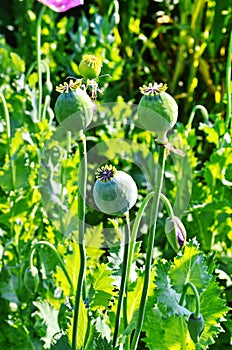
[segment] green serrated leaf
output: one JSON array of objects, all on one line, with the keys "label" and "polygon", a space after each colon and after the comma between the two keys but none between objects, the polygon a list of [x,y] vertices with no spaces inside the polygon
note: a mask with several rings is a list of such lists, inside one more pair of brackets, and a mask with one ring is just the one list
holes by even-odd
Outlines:
[{"label": "green serrated leaf", "polygon": [[207,271],[207,268],[204,257],[199,251],[198,244],[195,240],[191,240],[185,247],[183,253],[181,253],[175,257],[173,266],[169,274],[172,284],[177,292],[182,293],[183,288],[186,283],[190,282],[194,284],[198,290],[202,290],[207,284],[210,278],[210,277]]},{"label": "green serrated leaf", "polygon": [[191,312],[178,304],[179,297],[176,292],[172,287],[170,282],[170,278],[168,277],[168,273],[170,269],[170,263],[161,259],[157,264],[157,270],[156,268],[157,277],[155,282],[156,286],[156,294],[158,298],[157,304],[160,311],[166,316],[173,316],[177,315],[180,316],[187,315]]},{"label": "green serrated leaf", "polygon": [[114,284],[119,288],[120,288],[121,274],[121,266],[123,259],[123,250],[124,246],[121,244],[117,245],[119,246],[114,246],[110,247],[108,259],[109,263],[109,267],[111,270],[111,274],[114,279]]},{"label": "green serrated leaf", "polygon": [[67,335],[62,335],[58,340],[54,341],[54,345],[53,343],[50,349],[53,350],[72,350],[72,348],[68,339]]},{"label": "green serrated leaf", "polygon": [[101,318],[103,317],[98,316],[95,321],[94,323],[97,331],[100,335],[101,333],[101,338],[105,339],[108,342],[110,342],[111,335],[111,331],[109,326],[108,326],[106,322],[106,318]]},{"label": "green serrated leaf", "polygon": [[[78,321],[78,328],[77,345],[77,349],[83,349],[83,346],[85,342],[85,339],[88,326],[88,313],[84,303],[82,299],[80,302],[79,314]],[[70,321],[69,327],[67,331],[68,337],[70,342],[72,341],[73,327],[73,317]]]},{"label": "green serrated leaf", "polygon": [[89,292],[89,296],[88,296],[91,309],[96,309],[100,307],[104,308],[108,306],[110,300],[114,294],[113,290],[114,288],[112,282],[113,284],[113,279],[111,276],[111,272],[108,268],[106,264],[97,264],[95,269],[94,269],[90,275],[91,281],[91,287]]},{"label": "green serrated leaf", "polygon": [[204,330],[201,336],[199,345],[196,349],[205,349],[209,345],[215,342],[214,338],[223,330],[220,324],[223,321],[225,321],[225,317],[230,309],[226,305],[225,300],[220,298],[220,290],[217,283],[214,278],[212,278],[206,288],[200,296],[201,306],[201,313],[204,319]]},{"label": "green serrated leaf", "polygon": [[[64,261],[66,269],[73,283],[73,287],[77,285],[77,281],[80,264],[80,257],[78,245],[78,244],[74,241],[70,243],[69,248],[69,253],[64,256]],[[57,266],[57,269],[54,275],[58,285],[60,285],[61,288],[65,296],[69,296],[70,292],[70,286],[64,273],[60,266]]]},{"label": "green serrated leaf", "polygon": [[218,134],[214,127],[214,125],[209,125],[201,123],[200,124],[199,129],[204,131],[207,135],[207,137],[206,137],[208,142],[216,144],[217,147],[218,145],[219,136]]},{"label": "green serrated leaf", "polygon": [[133,283],[133,289],[131,286],[130,289],[127,295],[127,307],[128,323],[130,323],[132,321],[135,311],[139,309],[140,301],[143,288],[143,282],[144,280],[142,276],[139,276],[135,283]]},{"label": "green serrated leaf", "polygon": [[102,222],[99,226],[92,228],[88,228],[86,229],[85,240],[86,252],[88,259],[94,260],[95,261],[99,261],[99,258],[104,251],[101,248],[103,241],[103,227]]},{"label": "green serrated leaf", "polygon": [[[88,332],[88,339],[85,345],[85,349],[88,350],[98,349],[102,349],[107,350],[105,349],[112,350],[112,347],[113,349],[112,343],[109,339],[109,327],[106,322],[107,322],[107,318],[105,317],[103,318],[99,316],[98,321],[91,322],[89,325]],[[116,346],[115,350],[119,348],[117,347]]]},{"label": "green serrated leaf", "polygon": [[180,317],[170,316],[172,317],[163,317],[162,313],[156,308],[151,309],[146,311],[145,320],[144,319],[143,331],[147,334],[142,340],[150,350],[183,350],[181,349],[195,350],[195,344],[191,340],[188,334],[185,320],[184,316]]},{"label": "green serrated leaf", "polygon": [[34,312],[33,317],[38,316],[41,320],[46,326],[46,334],[45,336],[41,338],[44,343],[45,348],[50,348],[52,338],[56,333],[60,332],[60,329],[58,323],[58,311],[51,305],[45,300],[42,301],[33,301],[34,306],[38,309],[38,310]]}]

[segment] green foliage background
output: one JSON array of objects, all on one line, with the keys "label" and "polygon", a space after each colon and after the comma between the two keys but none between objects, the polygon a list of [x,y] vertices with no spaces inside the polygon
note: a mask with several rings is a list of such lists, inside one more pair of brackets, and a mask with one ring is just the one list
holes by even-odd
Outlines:
[{"label": "green foliage background", "polygon": [[[36,241],[45,240],[54,245],[62,257],[75,285],[78,268],[78,254],[76,245],[51,219],[49,206],[43,204],[38,186],[38,176],[48,176],[45,164],[54,155],[42,153],[47,144],[59,147],[62,157],[51,162],[56,172],[54,180],[68,193],[65,204],[76,212],[76,183],[79,160],[74,147],[68,155],[66,140],[60,145],[56,138],[56,121],[52,110],[57,96],[54,88],[68,76],[79,77],[78,65],[83,54],[91,53],[103,58],[102,74],[111,74],[100,82],[103,93],[97,96],[100,103],[116,102],[134,104],[140,100],[139,86],[155,81],[166,83],[179,106],[179,122],[170,137],[175,146],[185,151],[189,161],[192,189],[186,188],[187,178],[181,190],[191,197],[188,206],[182,213],[181,197],[176,203],[177,186],[183,179],[181,159],[174,163],[169,159],[165,175],[166,193],[183,219],[190,242],[181,256],[175,257],[163,234],[165,210],[159,219],[154,252],[155,263],[142,337],[140,343],[140,349],[161,349],[163,345],[156,343],[158,335],[164,334],[166,349],[180,349],[187,343],[187,349],[230,349],[232,340],[231,330],[232,274],[231,262],[232,246],[231,184],[232,180],[231,118],[229,114],[228,77],[229,42],[232,25],[232,9],[230,0],[129,1],[85,1],[84,5],[59,14],[47,9],[42,20],[42,45],[44,96],[49,96],[49,104],[42,122],[37,119],[38,78],[34,63],[36,58],[36,19],[42,4],[31,0],[0,2],[0,91],[4,95],[10,115],[11,135],[7,137],[4,104],[0,105],[0,297],[0,322],[1,326],[0,345],[13,350],[52,348],[51,341],[55,333],[63,329],[70,335],[69,317],[72,313],[72,300],[70,288],[56,257],[47,246],[37,249],[33,263],[38,267],[39,287],[35,289],[33,275],[29,290],[25,284],[25,271],[29,265],[29,254]],[[121,241],[116,222],[89,208],[86,221],[95,228],[87,232],[87,262],[88,302],[94,321],[89,323],[86,306],[82,304],[82,334],[89,333],[86,349],[110,349],[117,294],[117,287],[120,276],[121,252],[113,246],[102,250],[102,226],[111,228],[113,244],[118,245]],[[151,134],[132,126],[124,127],[123,118],[127,118],[126,111],[118,110],[112,116],[109,124],[99,126],[87,132],[88,148],[104,140],[108,146],[115,139],[118,144],[101,151],[110,159],[113,155],[115,165],[134,176],[139,188],[139,202],[130,215],[135,216],[145,194],[144,175],[135,164],[135,158],[147,165],[147,172],[153,179],[153,169],[148,163],[146,148],[156,149]],[[184,281],[187,274],[185,267],[189,260],[200,258],[201,272],[188,267],[201,290],[202,312],[206,320],[206,329],[197,347],[190,341],[184,321],[188,312],[177,305],[178,295],[181,290],[181,275]],[[138,294],[142,287],[143,254],[146,247],[146,235],[139,237],[134,266],[137,283],[131,285],[130,299],[135,301],[130,307],[130,323],[125,331],[128,335],[134,330],[138,309]],[[63,210],[58,201],[62,199],[62,192],[54,194],[50,184],[45,182],[48,203],[57,194],[57,210]],[[119,138],[129,140],[139,146],[132,151],[117,142]],[[189,116],[196,105],[206,106],[208,116],[197,109],[192,123]],[[93,183],[95,162],[90,165],[88,182]],[[57,342],[63,350],[67,345],[67,339],[63,337]],[[191,309],[191,294],[187,306]],[[91,189],[87,196],[91,203]],[[46,64],[49,68],[50,78],[47,74]],[[155,262],[159,256],[163,263]],[[121,329],[121,342],[125,335]],[[146,233],[146,217],[143,228]]]}]

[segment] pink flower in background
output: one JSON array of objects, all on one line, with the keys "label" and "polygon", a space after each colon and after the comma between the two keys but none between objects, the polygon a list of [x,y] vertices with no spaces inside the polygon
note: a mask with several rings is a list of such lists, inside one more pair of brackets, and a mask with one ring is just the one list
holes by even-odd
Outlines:
[{"label": "pink flower in background", "polygon": [[70,9],[71,8],[84,4],[84,0],[38,0],[38,1],[47,6],[53,10],[57,12],[64,12]]}]

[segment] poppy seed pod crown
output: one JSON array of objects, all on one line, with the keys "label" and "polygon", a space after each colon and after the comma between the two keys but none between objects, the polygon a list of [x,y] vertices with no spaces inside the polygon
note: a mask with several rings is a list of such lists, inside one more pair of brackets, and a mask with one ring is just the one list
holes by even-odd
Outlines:
[{"label": "poppy seed pod crown", "polygon": [[111,215],[123,215],[129,211],[133,207],[136,202],[138,193],[136,184],[133,179],[130,175],[122,171],[117,171],[115,167],[111,165],[106,165],[97,169],[96,176],[96,181],[94,186],[93,193],[94,199],[97,206],[102,212]]},{"label": "poppy seed pod crown", "polygon": [[140,91],[143,95],[138,105],[138,118],[142,126],[147,130],[156,133],[160,142],[167,142],[166,134],[175,124],[177,120],[178,114],[178,107],[176,102],[172,96],[165,92],[167,88],[167,85],[162,83],[158,84],[156,82],[148,85],[144,85],[140,87]]},{"label": "poppy seed pod crown", "polygon": [[81,61],[79,65],[79,71],[82,76],[87,80],[88,79],[94,79],[98,77],[100,75],[102,64],[101,60],[97,57],[93,55],[89,55],[89,54],[83,56]]},{"label": "poppy seed pod crown", "polygon": [[56,117],[58,121],[62,126],[65,130],[69,131],[78,132],[86,128],[91,122],[93,117],[94,105],[91,99],[85,90],[80,87],[81,85],[82,79],[78,79],[74,82],[70,80],[69,85],[66,81],[63,85],[61,84],[55,89],[61,93],[57,99],[54,108]]}]

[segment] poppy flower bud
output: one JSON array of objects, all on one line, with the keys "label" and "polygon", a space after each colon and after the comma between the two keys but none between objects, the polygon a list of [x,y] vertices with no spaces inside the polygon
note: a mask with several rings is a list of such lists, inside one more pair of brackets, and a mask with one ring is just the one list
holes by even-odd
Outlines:
[{"label": "poppy flower bud", "polygon": [[31,267],[33,268],[26,268],[24,275],[24,284],[27,290],[31,292],[36,292],[38,288],[39,284],[39,276],[38,269],[34,266]]},{"label": "poppy flower bud", "polygon": [[174,251],[177,252],[182,248],[185,243],[186,239],[186,231],[184,226],[182,222],[177,216],[173,216],[171,219],[169,216],[166,220],[165,227],[165,233],[168,240]]},{"label": "poppy flower bud", "polygon": [[189,318],[188,323],[188,328],[190,335],[192,339],[195,343],[199,342],[200,335],[201,335],[204,329],[204,320],[202,315],[200,314],[199,313],[199,317],[196,317],[194,313],[192,313]]}]

